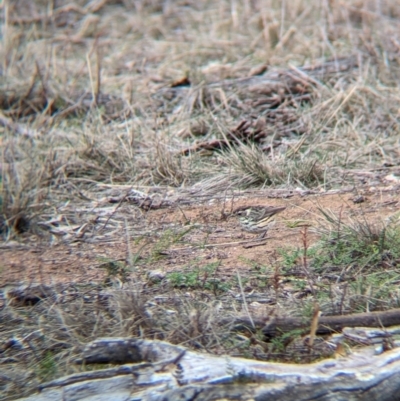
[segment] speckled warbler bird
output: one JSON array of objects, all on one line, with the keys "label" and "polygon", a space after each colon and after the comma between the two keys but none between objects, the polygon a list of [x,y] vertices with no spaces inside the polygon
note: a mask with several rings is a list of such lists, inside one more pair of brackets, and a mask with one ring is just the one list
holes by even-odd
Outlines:
[{"label": "speckled warbler bird", "polygon": [[281,207],[259,206],[250,206],[248,207],[241,207],[234,210],[233,214],[239,217],[239,221],[243,229],[248,232],[255,233],[260,233],[264,237],[269,228],[274,224],[275,220],[275,215],[287,208],[283,206]]}]

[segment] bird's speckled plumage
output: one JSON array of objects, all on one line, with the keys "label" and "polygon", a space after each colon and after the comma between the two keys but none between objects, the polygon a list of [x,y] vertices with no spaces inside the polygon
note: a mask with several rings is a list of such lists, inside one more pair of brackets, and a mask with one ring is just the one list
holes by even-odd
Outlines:
[{"label": "bird's speckled plumage", "polygon": [[270,227],[274,224],[274,216],[284,210],[287,207],[255,206],[251,206],[247,207],[243,207],[237,208],[233,213],[239,217],[240,223],[243,229],[249,232],[256,233],[266,233]]}]

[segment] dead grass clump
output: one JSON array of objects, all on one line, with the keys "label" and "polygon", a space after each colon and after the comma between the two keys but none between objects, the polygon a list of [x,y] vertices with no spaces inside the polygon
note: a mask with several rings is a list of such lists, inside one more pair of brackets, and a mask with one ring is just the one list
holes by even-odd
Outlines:
[{"label": "dead grass clump", "polygon": [[194,299],[188,300],[180,296],[168,296],[165,301],[155,303],[141,291],[129,290],[116,291],[112,304],[116,304],[110,308],[116,311],[116,315],[121,329],[125,334],[168,341],[177,344],[186,344],[192,347],[208,350],[217,344],[221,335],[226,335],[229,327],[222,327],[218,321],[221,318],[218,305]]},{"label": "dead grass clump", "polygon": [[168,147],[158,143],[156,150],[156,156],[154,168],[152,174],[153,181],[156,185],[158,184],[165,185],[169,185],[177,187],[183,185],[189,178],[184,164],[183,163],[184,159],[180,155],[173,152]]},{"label": "dead grass clump", "polygon": [[2,233],[6,238],[29,231],[34,232],[32,224],[36,215],[45,208],[45,201],[48,196],[48,185],[53,177],[52,170],[52,153],[42,158],[35,156],[36,149],[34,144],[30,142],[22,144],[27,139],[10,139],[10,141],[4,141],[5,145],[3,149],[1,167],[1,207]]},{"label": "dead grass clump", "polygon": [[58,154],[59,167],[58,174],[62,175],[65,182],[72,181],[74,185],[84,185],[89,182],[105,182],[109,183],[116,182],[133,182],[136,177],[138,168],[137,151],[135,144],[135,133],[129,124],[121,123],[121,130],[114,126],[105,125],[100,114],[93,112],[86,117],[83,128],[72,126],[77,120],[71,121],[71,126],[60,123],[57,141],[59,145]]},{"label": "dead grass clump", "polygon": [[176,342],[182,344],[186,344],[191,347],[198,348],[209,351],[217,346],[225,336],[229,335],[230,327],[226,322],[222,324],[221,306],[216,302],[206,302],[199,299],[194,302],[182,298],[176,301],[177,303],[175,312],[169,314],[168,318],[171,331],[165,336],[165,340],[171,342]]},{"label": "dead grass clump", "polygon": [[231,168],[233,172],[225,173],[230,175],[236,184],[244,187],[257,186],[267,187],[266,186],[286,185],[290,186],[297,185],[304,187],[309,187],[316,186],[322,182],[323,178],[323,171],[315,160],[308,159],[301,161],[294,160],[280,155],[275,158],[268,157],[258,148],[254,145],[242,145],[223,154],[223,158],[226,165]]},{"label": "dead grass clump", "polygon": [[[164,294],[157,289],[157,296],[153,295],[151,289],[146,290],[141,284],[126,284],[124,289],[103,288],[92,284],[85,285],[70,284],[57,286],[51,289],[43,287],[40,291],[27,287],[8,294],[8,304],[0,309],[0,332],[3,333],[2,356],[12,360],[7,366],[7,383],[3,388],[3,393],[8,399],[16,395],[22,396],[35,390],[40,383],[68,374],[84,371],[86,367],[75,364],[75,360],[79,358],[81,349],[84,344],[99,337],[119,336],[124,337],[137,337],[167,340],[175,344],[182,344],[210,351],[219,344],[222,338],[228,334],[230,327],[219,324],[220,316],[220,305],[200,300],[201,294],[195,295],[191,300],[187,299],[181,294]],[[29,292],[36,293],[35,298],[29,296]]]},{"label": "dead grass clump", "polygon": [[111,308],[114,312],[121,330],[125,333],[129,333],[129,335],[140,336],[146,333],[146,336],[153,336],[157,331],[158,322],[154,320],[153,316],[149,309],[149,305],[146,304],[148,297],[144,297],[140,288],[133,288],[130,290],[117,291],[114,298],[113,297]]}]

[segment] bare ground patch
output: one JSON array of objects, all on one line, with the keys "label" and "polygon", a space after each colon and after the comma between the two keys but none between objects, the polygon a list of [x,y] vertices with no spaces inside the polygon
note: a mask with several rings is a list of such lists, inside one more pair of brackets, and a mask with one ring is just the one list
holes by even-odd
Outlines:
[{"label": "bare ground patch", "polygon": [[[310,246],[320,238],[312,229],[323,217],[317,208],[328,209],[337,215],[342,214],[344,222],[348,217],[361,216],[371,222],[384,221],[399,210],[398,190],[385,187],[367,190],[349,190],[342,193],[330,194],[299,195],[288,191],[282,199],[270,198],[270,192],[254,191],[231,200],[214,199],[198,202],[192,199],[189,203],[202,203],[201,205],[173,206],[157,210],[141,210],[127,202],[115,211],[116,205],[108,205],[110,220],[105,219],[101,221],[94,208],[86,206],[87,213],[77,225],[75,232],[91,221],[98,221],[91,230],[77,235],[70,226],[64,236],[77,237],[73,240],[62,241],[62,235],[54,236],[52,246],[42,240],[15,241],[3,247],[1,285],[12,284],[40,283],[47,284],[72,281],[89,280],[97,281],[107,276],[107,263],[121,263],[132,271],[160,270],[164,272],[178,271],[195,263],[199,266],[218,262],[219,274],[230,276],[238,269],[244,274],[256,265],[270,264],[277,249],[302,248],[300,231],[306,226],[310,227]],[[256,235],[244,232],[235,217],[229,215],[231,208],[250,205],[286,206],[277,223],[269,231],[265,239],[259,239]],[[131,217],[135,214],[139,215],[134,223]],[[361,196],[363,201],[358,203]]]}]

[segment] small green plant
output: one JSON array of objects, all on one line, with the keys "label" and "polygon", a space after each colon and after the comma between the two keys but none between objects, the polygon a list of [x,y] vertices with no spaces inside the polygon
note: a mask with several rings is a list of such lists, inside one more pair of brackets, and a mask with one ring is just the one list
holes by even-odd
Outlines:
[{"label": "small green plant", "polygon": [[271,351],[274,352],[283,352],[285,349],[285,343],[283,338],[281,337],[275,337],[271,339]]},{"label": "small green plant", "polygon": [[129,273],[129,270],[124,261],[111,260],[103,259],[103,263],[101,263],[99,267],[106,270],[107,274],[107,280],[108,280],[112,278],[117,278],[124,282],[126,281]]},{"label": "small green plant", "polygon": [[42,381],[47,381],[49,380],[56,375],[57,371],[57,366],[53,353],[47,350],[44,356],[40,361],[39,364],[39,370],[38,374]]},{"label": "small green plant", "polygon": [[152,250],[151,250],[149,258],[147,259],[147,263],[157,261],[165,257],[167,251],[172,245],[181,241],[185,235],[189,233],[193,228],[193,226],[189,226],[183,230],[177,231],[170,229],[165,230],[161,235]]},{"label": "small green plant", "polygon": [[167,275],[167,280],[168,278],[170,282],[173,287],[179,287],[177,288],[186,287],[190,287],[195,288],[199,286],[199,281],[198,272],[196,271],[185,271],[181,272],[175,271],[177,272],[172,272]]},{"label": "small green plant", "polygon": [[299,337],[304,334],[304,330],[300,329],[294,329],[280,335],[278,335],[271,339],[271,351],[276,353],[280,353],[284,352],[288,344],[295,338]]},{"label": "small green plant", "polygon": [[224,292],[230,289],[231,285],[228,283],[224,282],[216,276],[217,270],[221,262],[214,262],[204,265],[206,266],[200,266],[196,265],[188,267],[182,271],[177,271],[167,274],[167,278],[173,287],[182,288],[182,287],[203,289],[212,291],[215,293],[220,292]]},{"label": "small green plant", "polygon": [[[287,248],[278,248],[277,252],[283,259],[282,263],[285,271],[290,271],[290,269],[302,263],[302,259],[304,256],[304,249],[298,248],[291,248],[285,247]],[[306,255],[308,259],[312,260],[315,258],[317,251],[316,247],[310,247],[306,249]]]}]

